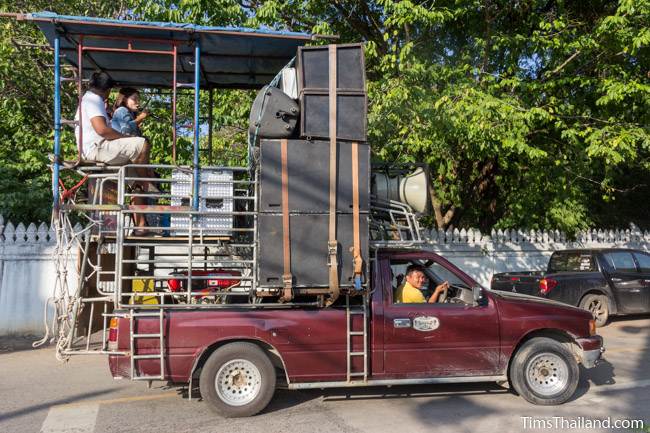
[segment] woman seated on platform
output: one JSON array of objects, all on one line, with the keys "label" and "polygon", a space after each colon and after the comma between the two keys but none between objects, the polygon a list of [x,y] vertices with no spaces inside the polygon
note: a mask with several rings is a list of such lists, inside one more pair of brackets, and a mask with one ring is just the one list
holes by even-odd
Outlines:
[{"label": "woman seated on platform", "polygon": [[127,87],[121,89],[118,93],[117,97],[113,106],[113,116],[111,122],[112,128],[125,135],[138,137],[142,136],[140,128],[141,124],[148,115],[145,110],[140,111],[140,99],[138,90]]}]

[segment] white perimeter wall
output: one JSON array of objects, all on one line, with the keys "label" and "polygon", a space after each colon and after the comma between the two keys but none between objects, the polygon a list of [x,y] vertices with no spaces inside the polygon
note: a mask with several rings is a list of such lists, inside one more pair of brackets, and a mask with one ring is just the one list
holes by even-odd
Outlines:
[{"label": "white perimeter wall", "polygon": [[[611,231],[596,230],[580,233],[575,241],[567,241],[566,236],[559,232],[542,232],[515,230],[493,232],[488,235],[482,234],[476,230],[432,231],[426,248],[441,254],[488,288],[492,273],[523,270],[544,270],[553,251],[570,248],[624,247],[650,250],[650,232],[642,233],[632,225],[630,229]],[[44,331],[43,318],[44,306],[53,293],[56,275],[53,259],[55,250],[54,233],[47,225],[41,224],[38,228],[35,224],[14,226],[10,221],[5,224],[0,215],[0,335],[41,335]],[[75,289],[77,276],[76,263],[76,252],[72,251],[69,262],[68,271],[71,292]]]},{"label": "white perimeter wall", "polygon": [[[53,257],[55,250],[55,233],[45,223],[38,226],[31,224],[27,227],[20,223],[16,228],[11,222],[5,223],[0,215],[0,335],[42,335],[44,331],[43,319],[46,302],[53,294],[56,275]],[[77,275],[75,258],[77,252],[73,252],[69,261],[68,271],[72,285],[70,289],[75,290]],[[52,310],[50,307],[49,316],[50,324],[52,317]]]}]

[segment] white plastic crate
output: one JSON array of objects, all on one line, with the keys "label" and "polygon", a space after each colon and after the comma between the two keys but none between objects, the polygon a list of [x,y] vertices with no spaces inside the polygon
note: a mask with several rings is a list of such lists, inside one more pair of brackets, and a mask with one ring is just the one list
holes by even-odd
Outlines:
[{"label": "white plastic crate", "polygon": [[[229,170],[220,170],[202,169],[200,175],[199,211],[211,213],[208,215],[200,215],[193,224],[194,234],[213,235],[224,235],[228,236],[232,234],[233,218],[231,214],[233,210],[233,172]],[[192,184],[192,173],[175,169],[172,173],[171,192],[172,196],[171,201],[172,206],[191,206]],[[170,222],[172,235],[188,235],[190,221],[188,216],[172,214]],[[218,215],[225,213],[229,215]]]}]

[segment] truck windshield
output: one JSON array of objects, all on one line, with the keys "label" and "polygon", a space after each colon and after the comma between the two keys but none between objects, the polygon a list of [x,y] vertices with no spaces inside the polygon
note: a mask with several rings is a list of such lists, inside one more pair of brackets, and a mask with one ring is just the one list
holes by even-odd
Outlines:
[{"label": "truck windshield", "polygon": [[550,258],[548,273],[565,272],[592,272],[597,270],[595,262],[592,255],[590,253],[578,252],[556,252]]},{"label": "truck windshield", "polygon": [[427,267],[428,274],[429,272],[434,279],[436,284],[439,284],[445,281],[448,281],[452,285],[464,287],[468,286],[456,275],[450,270],[446,268],[439,263],[434,262]]}]

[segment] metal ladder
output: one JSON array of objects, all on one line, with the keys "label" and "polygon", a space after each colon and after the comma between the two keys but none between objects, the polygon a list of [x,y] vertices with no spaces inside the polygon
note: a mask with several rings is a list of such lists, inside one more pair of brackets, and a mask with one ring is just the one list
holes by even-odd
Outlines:
[{"label": "metal ladder", "polygon": [[[350,295],[346,295],[346,315],[347,329],[346,342],[347,370],[346,375],[348,383],[357,382],[367,382],[368,376],[368,294],[363,294],[363,304],[360,306],[350,306]],[[363,337],[363,351],[353,351],[353,337]],[[353,360],[358,357],[363,357],[363,371],[354,371]],[[354,322],[353,317],[357,315],[362,316],[363,324],[363,330],[354,329]]]},{"label": "metal ladder", "polygon": [[[130,324],[130,354],[131,380],[165,380],[165,366],[164,327],[164,309],[159,308],[154,311],[132,311],[129,316]],[[136,318],[143,317],[159,317],[159,332],[146,334],[135,333],[135,327],[137,323]],[[139,375],[136,366],[136,361],[146,359],[157,359],[160,364],[159,375]],[[159,353],[140,354],[136,353],[136,340],[141,339],[159,338]]]}]

